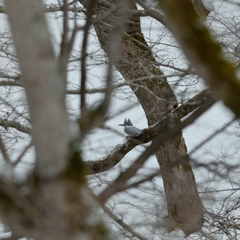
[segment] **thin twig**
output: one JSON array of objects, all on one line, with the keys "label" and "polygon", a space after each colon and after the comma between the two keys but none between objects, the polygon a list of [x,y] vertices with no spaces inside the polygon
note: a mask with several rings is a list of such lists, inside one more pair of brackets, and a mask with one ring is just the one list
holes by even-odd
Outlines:
[{"label": "thin twig", "polygon": [[28,150],[33,144],[33,142],[31,141],[20,154],[16,160],[17,161],[14,161],[13,165],[15,166],[20,162],[22,158]]},{"label": "thin twig", "polygon": [[0,151],[1,151],[4,158],[6,162],[10,163],[11,165],[11,161],[9,157],[6,149],[2,140],[1,134],[0,136]]},{"label": "thin twig", "polygon": [[141,240],[147,240],[147,238],[146,238],[140,234],[138,233],[126,223],[120,218],[111,211],[107,206],[103,205],[102,208],[107,215],[111,218],[118,224],[127,231],[133,235],[133,237],[135,237]]},{"label": "thin twig", "polygon": [[87,14],[86,16],[87,18],[86,23],[84,29],[84,34],[83,38],[81,54],[82,54],[81,59],[81,96],[80,98],[81,102],[80,103],[82,115],[84,112],[86,107],[85,98],[86,79],[86,65],[87,47],[88,41],[89,31],[91,24],[92,24],[91,19],[94,13],[94,9],[96,2],[96,0],[90,0],[88,4]]}]

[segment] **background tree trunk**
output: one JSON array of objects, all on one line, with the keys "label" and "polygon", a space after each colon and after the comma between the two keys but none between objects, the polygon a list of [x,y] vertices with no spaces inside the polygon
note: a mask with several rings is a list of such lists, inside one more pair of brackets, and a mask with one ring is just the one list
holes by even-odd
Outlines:
[{"label": "background tree trunk", "polygon": [[[140,28],[140,20],[138,16],[132,16],[123,37],[118,51],[119,57],[119,61],[115,66],[125,79],[130,82],[139,79],[144,79],[137,82],[138,86],[130,86],[138,99],[144,111],[148,121],[149,126],[157,122],[170,111],[173,107],[177,106],[176,98],[162,71],[153,64],[156,62],[150,49],[145,40]],[[160,166],[167,200],[169,220],[168,228],[169,232],[177,227],[183,230],[186,236],[198,230],[202,227],[203,208],[197,190],[194,176],[189,161],[183,165],[178,162],[180,156],[186,156],[187,150],[182,134],[180,134],[170,141],[166,141],[163,146],[159,148],[156,154],[157,159]],[[109,41],[113,27],[116,25],[117,10],[107,18],[94,24],[95,29],[100,43],[105,52],[108,53]],[[95,16],[102,16],[112,5],[102,5],[98,3],[95,8]],[[81,3],[87,8],[88,1],[80,0]],[[136,10],[136,4],[132,2],[132,10]],[[177,163],[173,168],[169,165],[174,163]],[[118,4],[118,1],[112,1],[113,4]]]},{"label": "background tree trunk", "polygon": [[[1,220],[10,227],[14,233],[32,238],[36,240],[48,239],[55,240],[78,239],[113,239],[113,235],[107,228],[102,219],[102,215],[99,211],[99,206],[92,192],[88,187],[85,180],[85,170],[78,147],[80,143],[71,141],[65,106],[65,83],[62,75],[62,71],[58,69],[45,19],[43,6],[41,0],[24,0],[20,1],[9,0],[5,2],[15,44],[21,72],[26,93],[31,120],[33,140],[36,154],[36,169],[22,187],[17,187],[11,180],[3,181],[0,177],[0,210]],[[19,20],[18,16],[20,10],[23,14]]]}]

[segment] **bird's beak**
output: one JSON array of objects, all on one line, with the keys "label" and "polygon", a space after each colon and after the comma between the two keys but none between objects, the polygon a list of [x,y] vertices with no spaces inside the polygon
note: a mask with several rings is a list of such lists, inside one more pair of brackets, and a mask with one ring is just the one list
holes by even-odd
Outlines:
[{"label": "bird's beak", "polygon": [[124,124],[119,124],[119,126],[124,126]]}]

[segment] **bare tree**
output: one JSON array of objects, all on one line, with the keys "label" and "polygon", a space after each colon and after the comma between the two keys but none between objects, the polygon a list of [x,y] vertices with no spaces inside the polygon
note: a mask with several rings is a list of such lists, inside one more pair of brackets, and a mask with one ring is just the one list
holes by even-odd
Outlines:
[{"label": "bare tree", "polygon": [[[200,197],[191,164],[223,178],[234,168],[238,170],[239,164],[229,167],[226,162],[222,165],[215,160],[210,164],[205,164],[203,158],[197,160],[193,158],[194,148],[189,154],[181,130],[190,125],[218,100],[223,100],[238,118],[239,114],[238,104],[240,88],[236,68],[224,55],[234,48],[234,62],[238,61],[237,33],[230,28],[235,36],[234,44],[224,45],[224,42],[216,43],[204,22],[212,10],[201,1],[180,0],[176,1],[129,1],[121,0],[103,1],[99,0],[59,1],[44,6],[41,0],[26,0],[20,1],[8,0],[1,9],[2,13],[7,14],[11,30],[2,30],[1,56],[5,67],[1,68],[0,83],[3,93],[1,97],[2,112],[0,118],[0,149],[4,162],[0,180],[0,219],[11,228],[13,239],[25,236],[35,239],[47,238],[52,239],[110,239],[115,238],[114,234],[119,234],[119,238],[160,239],[161,229],[165,229],[169,232],[180,228],[186,237],[197,231],[200,237],[215,238],[224,235],[232,239],[238,235],[238,218],[232,214],[237,214],[238,201],[237,189],[232,181],[234,194],[227,195],[222,208],[217,212],[205,208]],[[128,137],[122,144],[118,144],[101,159],[85,159],[85,147],[89,138],[96,129],[110,130],[119,135],[117,131],[107,127],[106,121],[112,118],[110,103],[114,101],[111,96],[121,94],[124,86],[130,86],[131,94],[141,106],[148,123],[148,128],[142,130],[141,134],[135,138]],[[136,191],[142,190],[151,192],[156,200],[144,200],[149,203],[146,208],[133,204],[143,215],[155,217],[153,221],[146,217],[143,227],[141,221],[131,225],[131,205],[123,198],[139,200],[142,196],[136,196]],[[104,174],[121,162],[127,154],[146,143],[150,143],[127,167],[114,176],[114,181],[104,183]],[[186,55],[185,65],[182,69],[155,49],[159,43],[168,47],[173,46]],[[106,67],[102,88],[89,88],[92,60]],[[153,45],[143,31],[140,18],[149,17],[155,20],[159,29],[159,39]],[[186,92],[177,93],[178,86],[184,81],[189,81],[186,89],[200,77],[205,80],[210,89],[199,90],[195,95],[190,97]],[[51,17],[61,18],[61,33],[60,40],[56,40],[47,26],[45,14],[55,14]],[[15,179],[15,171],[31,148],[28,160],[32,163],[22,181]],[[159,167],[140,176],[139,172],[152,154],[156,156]],[[71,87],[70,73],[76,67],[80,79],[78,84]],[[158,217],[161,207],[161,200],[165,194],[167,212],[165,217]],[[67,105],[69,96],[78,96],[79,101],[73,109]],[[227,128],[224,127],[197,145],[196,149],[200,149],[205,143]],[[94,94],[102,94],[92,106],[87,96]],[[100,45],[93,51],[92,34],[97,37]],[[127,212],[118,213],[118,204],[126,204]],[[160,177],[163,181],[164,190],[153,181]],[[222,175],[218,170],[223,166],[228,166],[228,171]],[[223,37],[222,33],[215,32],[216,37],[220,42]],[[111,224],[107,223],[101,209],[108,215]],[[171,44],[163,39],[168,38],[178,43]],[[141,229],[149,229],[145,235]],[[17,18],[20,12],[24,13],[21,18]],[[116,69],[122,76],[116,75]],[[119,116],[121,110],[114,113]],[[173,85],[169,83],[175,78]],[[228,127],[234,122],[234,117]],[[140,232],[134,230],[137,226]]]}]

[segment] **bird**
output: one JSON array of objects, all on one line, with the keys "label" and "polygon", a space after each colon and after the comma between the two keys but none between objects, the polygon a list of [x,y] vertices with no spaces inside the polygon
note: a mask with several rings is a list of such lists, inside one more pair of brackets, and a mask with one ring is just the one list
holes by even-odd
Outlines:
[{"label": "bird", "polygon": [[119,126],[123,126],[124,127],[124,131],[128,136],[132,137],[136,137],[140,135],[142,131],[143,130],[141,130],[134,126],[133,125],[130,119],[126,119],[126,117],[123,124],[119,124]]}]

